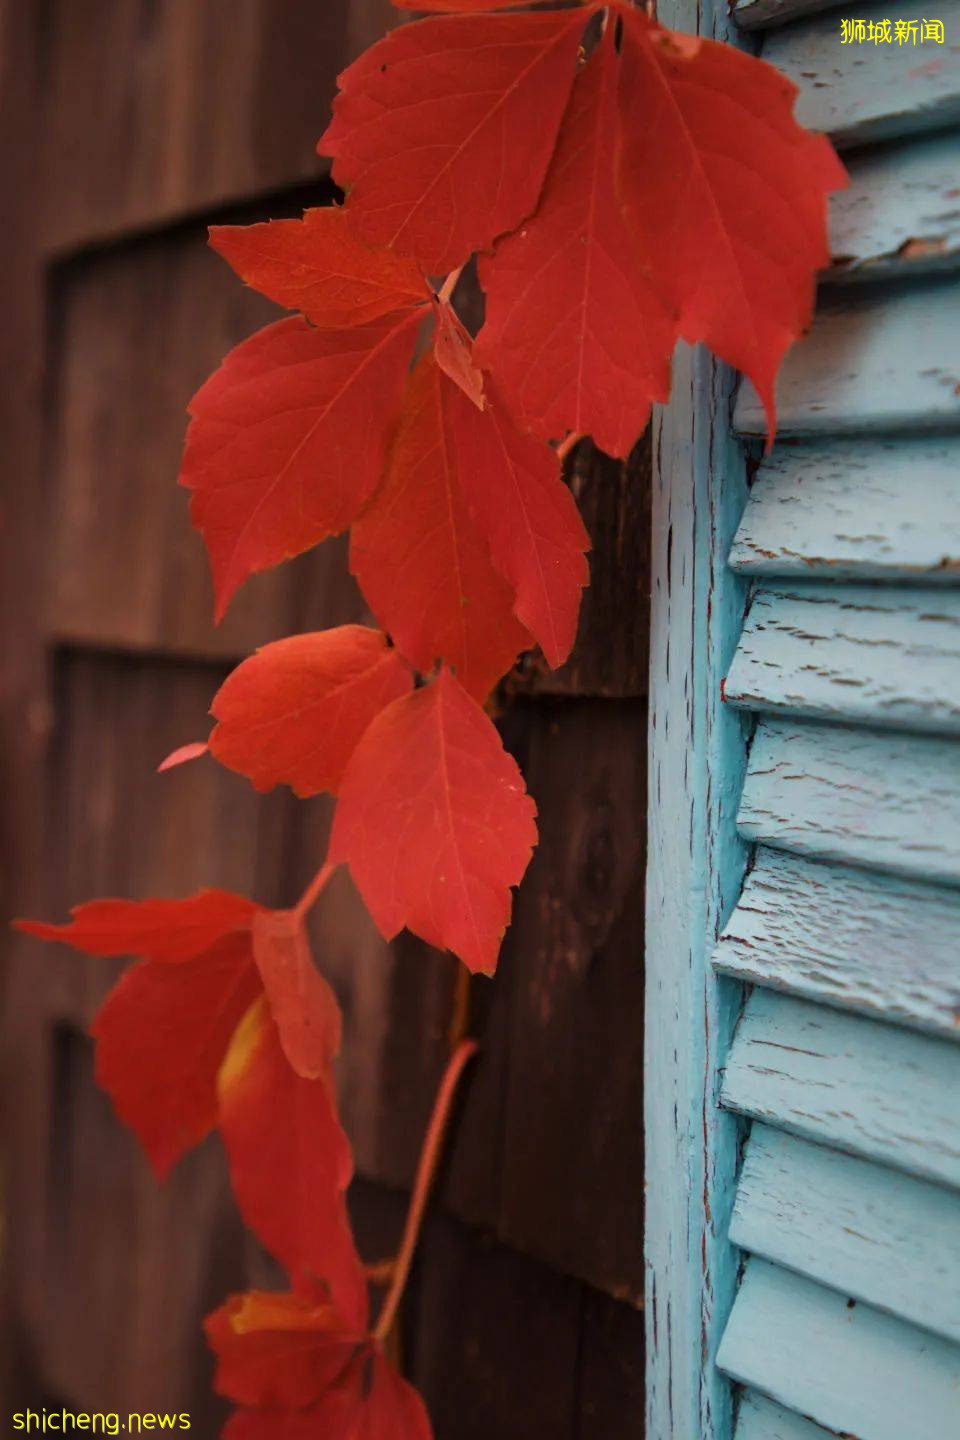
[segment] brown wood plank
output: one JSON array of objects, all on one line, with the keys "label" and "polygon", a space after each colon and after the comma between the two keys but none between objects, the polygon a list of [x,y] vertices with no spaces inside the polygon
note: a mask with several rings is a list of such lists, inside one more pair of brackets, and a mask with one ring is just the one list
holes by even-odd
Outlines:
[{"label": "brown wood plank", "polygon": [[649,649],[651,437],[648,429],[625,462],[611,459],[584,440],[572,454],[565,470],[592,542],[590,586],[584,592],[577,641],[569,661],[556,671],[550,671],[538,650],[524,657],[505,683],[506,694],[525,693],[618,697],[641,696],[647,694]]},{"label": "brown wood plank", "polygon": [[513,1007],[499,1233],[518,1248],[615,1295],[638,1302],[643,1292],[643,1147],[642,1143],[643,911],[646,706],[641,702],[572,701],[535,705],[526,776],[539,808],[540,843],[517,901],[506,962],[516,973],[516,996]]},{"label": "brown wood plank", "polygon": [[382,33],[396,14],[386,0],[323,0],[291,0],[279,7],[270,0],[102,0],[50,0],[36,20],[44,29],[42,168],[47,180],[45,235],[48,246],[59,251],[196,212],[227,200],[319,177],[324,166],[314,145],[326,125],[338,70]]},{"label": "brown wood plank", "polygon": [[584,1296],[581,1331],[578,1429],[575,1440],[642,1440],[645,1421],[645,1337],[643,1312],[587,1289]]},{"label": "brown wood plank", "polygon": [[[9,982],[10,1015],[16,1019],[7,1049],[19,1103],[7,1114],[5,1198],[16,1243],[11,1253],[20,1295],[29,1297],[32,1342],[44,1381],[76,1406],[106,1410],[188,1409],[203,1432],[213,1434],[222,1409],[210,1396],[210,1373],[198,1321],[228,1291],[271,1272],[241,1230],[216,1143],[187,1158],[165,1185],[158,1187],[135,1143],[93,1083],[87,1025],[124,962],[96,959],[22,939]],[[274,901],[281,892],[282,852],[274,846],[293,801],[281,794],[259,800],[243,780],[208,762],[163,777],[155,774],[156,759],[186,734],[196,734],[221,673],[217,668],[126,656],[65,653],[58,658],[47,807],[49,844],[43,912],[60,917],[70,903],[101,894],[187,893],[204,884],[219,884]]]},{"label": "brown wood plank", "polygon": [[280,315],[278,309],[242,285],[227,265],[206,246],[205,228],[198,225],[90,257],[65,268],[50,300],[58,328],[51,467],[57,476],[57,520],[48,624],[53,636],[73,643],[205,655],[239,656],[282,633],[360,619],[366,610],[346,567],[344,541],[332,541],[291,564],[252,579],[239,594],[220,628],[213,627],[211,586],[203,543],[188,521],[188,493],[176,484],[190,396],[234,344]]},{"label": "brown wood plank", "polygon": [[407,1316],[407,1360],[411,1380],[421,1388],[434,1424],[436,1440],[557,1440],[574,1435],[577,1405],[576,1380],[582,1287],[451,1221],[439,1217],[428,1224]]}]

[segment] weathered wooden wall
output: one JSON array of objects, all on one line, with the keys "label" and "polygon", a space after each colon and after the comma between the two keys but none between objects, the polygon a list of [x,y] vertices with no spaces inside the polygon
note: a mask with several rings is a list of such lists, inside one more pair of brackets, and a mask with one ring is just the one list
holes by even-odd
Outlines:
[{"label": "weathered wooden wall", "polygon": [[[0,0],[4,193],[10,201],[3,256],[4,563],[0,568],[7,633],[2,698],[4,912],[58,915],[95,894],[183,893],[207,882],[249,890],[266,903],[290,902],[315,868],[329,817],[326,804],[256,797],[239,778],[206,764],[158,778],[155,763],[178,742],[203,733],[208,702],[229,664],[266,638],[364,615],[337,542],[249,585],[216,631],[205,562],[175,482],[187,397],[231,345],[269,318],[270,307],[240,285],[203,244],[207,221],[280,215],[332,197],[313,150],[343,61],[383,28],[387,0],[272,5],[263,0]],[[438,1440],[636,1440],[643,1426],[642,918],[648,596],[649,446],[623,468],[581,449],[570,470],[597,546],[580,647],[558,677],[529,661],[505,687],[501,724],[541,807],[541,845],[519,899],[498,980],[474,985],[473,1022],[482,1044],[411,1291],[404,1353],[436,1417]],[[213,1436],[222,1408],[212,1397],[198,1319],[231,1288],[272,1273],[238,1225],[215,1141],[190,1157],[161,1189],[93,1084],[86,1026],[119,967],[29,943],[4,941],[3,1101],[6,1341],[11,1401],[91,1409],[190,1410],[197,1433]],[[455,966],[409,938],[385,947],[342,875],[317,915],[316,950],[346,1006],[343,1111],[358,1152],[357,1223],[365,1251],[379,1258],[394,1243],[426,1113],[446,1051]]]}]

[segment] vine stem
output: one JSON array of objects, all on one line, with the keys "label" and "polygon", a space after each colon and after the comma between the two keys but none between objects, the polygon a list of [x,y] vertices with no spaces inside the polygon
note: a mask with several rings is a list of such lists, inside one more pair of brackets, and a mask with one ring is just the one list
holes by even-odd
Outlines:
[{"label": "vine stem", "polygon": [[426,1206],[435,1176],[458,1084],[464,1069],[479,1048],[473,1039],[463,1039],[449,1061],[437,1091],[433,1109],[425,1135],[403,1234],[389,1290],[385,1297],[372,1338],[382,1344],[392,1328],[407,1282]]},{"label": "vine stem", "polygon": [[446,302],[449,303],[454,290],[462,272],[465,267],[461,265],[448,274],[437,296],[438,300],[442,303]]},{"label": "vine stem", "polygon": [[298,920],[302,921],[324,890],[336,867],[326,860],[293,908],[293,914]]}]

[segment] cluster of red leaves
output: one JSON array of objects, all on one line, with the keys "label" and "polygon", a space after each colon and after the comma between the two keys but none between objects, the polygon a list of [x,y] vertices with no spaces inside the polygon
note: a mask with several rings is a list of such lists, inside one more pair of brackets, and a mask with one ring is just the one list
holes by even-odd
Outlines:
[{"label": "cluster of red leaves", "polygon": [[[796,126],[793,86],[769,66],[727,47],[670,33],[623,0],[514,13],[521,0],[395,0],[397,6],[438,13],[394,30],[345,72],[331,125],[319,145],[347,196],[344,207],[309,211],[301,219],[211,231],[211,242],[247,283],[295,314],[242,342],[194,397],[181,475],[211,560],[218,620],[244,580],[349,528],[350,568],[380,629],[355,625],[277,640],[238,666],[213,700],[209,741],[182,747],[165,765],[209,753],[262,790],[286,783],[301,797],[328,790],[338,801],[325,871],[344,863],[387,939],[404,927],[490,974],[536,837],[535,808],[482,703],[522,650],[537,642],[551,667],[564,663],[574,642],[589,542],[551,442],[586,433],[612,455],[625,456],[668,387],[676,340],[701,341],[752,378],[774,427],[776,369],[811,319],[816,269],[826,263],[825,196],[846,179],[827,141]],[[289,1294],[236,1296],[207,1320],[221,1390],[240,1406],[225,1433],[237,1440],[430,1440],[422,1402],[390,1368],[369,1330],[367,1288],[345,1210],[353,1159],[336,1113],[331,1068],[340,1043],[340,1011],[308,952],[301,907],[280,913],[218,890],[183,900],[100,901],[79,907],[65,927],[23,922],[23,929],[97,955],[138,955],[96,1018],[97,1077],[161,1174],[214,1127],[220,1130],[243,1218],[290,1274]],[[449,304],[457,268],[476,254],[486,319],[474,342]],[[453,271],[438,295],[428,278]]]}]

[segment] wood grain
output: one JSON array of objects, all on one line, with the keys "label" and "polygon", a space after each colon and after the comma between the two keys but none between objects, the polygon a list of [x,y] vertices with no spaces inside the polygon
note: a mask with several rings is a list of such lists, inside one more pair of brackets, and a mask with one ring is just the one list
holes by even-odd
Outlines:
[{"label": "wood grain", "polygon": [[841,580],[903,580],[930,585],[955,584],[960,573],[960,439],[938,436],[920,439],[871,437],[853,440],[825,440],[775,448],[759,467],[730,555],[730,564],[740,573],[753,576],[787,576]]},{"label": "wood grain", "polygon": [[851,1304],[843,1295],[759,1260],[750,1262],[722,1344],[718,1363],[737,1381],[764,1391],[777,1402],[839,1433],[869,1440],[942,1440],[955,1428],[960,1370],[960,1348],[859,1303]]},{"label": "wood grain", "polygon": [[953,890],[860,869],[815,862],[759,845],[739,903],[727,923],[713,954],[713,964],[724,973],[804,998],[882,1018],[960,1041],[960,976],[955,959],[960,951],[960,896]]},{"label": "wood grain", "polygon": [[326,121],[338,71],[384,31],[393,12],[387,1],[328,0],[323,6],[288,4],[280,10],[268,0],[167,0],[163,5],[138,5],[126,0],[56,0],[44,10],[43,171],[47,181],[46,244],[59,252],[163,223],[232,199],[321,177],[324,166],[314,147]]},{"label": "wood grain", "polygon": [[841,44],[841,19],[875,21],[893,18],[919,22],[931,13],[923,0],[900,0],[894,17],[886,0],[875,0],[871,3],[844,5],[842,16],[834,8],[772,32],[764,39],[761,57],[778,67],[799,87],[796,117],[804,127],[830,133],[841,146],[896,137],[945,126],[960,120],[960,70],[957,65],[958,38],[948,25],[945,45]]},{"label": "wood grain", "polygon": [[189,523],[186,492],[176,484],[191,395],[235,343],[278,316],[278,309],[247,288],[207,246],[204,227],[189,227],[81,262],[65,271],[56,296],[61,336],[55,404],[58,418],[54,459],[58,513],[48,625],[55,638],[70,643],[203,656],[240,656],[279,634],[361,619],[367,612],[346,567],[344,542],[332,541],[293,563],[249,581],[219,629],[212,622],[212,591],[203,544]]},{"label": "wood grain", "polygon": [[939,1183],[960,1186],[960,1116],[956,1104],[960,1075],[960,1050],[944,1042],[757,988],[749,998],[726,1065],[722,1102],[741,1113],[796,1134]]},{"label": "wood grain", "polygon": [[516,902],[515,916],[503,962],[513,989],[508,1077],[505,1096],[499,1232],[511,1244],[620,1298],[643,1303],[643,1137],[638,1118],[643,1106],[643,907],[646,707],[641,703],[584,701],[527,707],[529,731],[524,769],[530,791],[538,801],[540,842]]},{"label": "wood grain", "polygon": [[798,582],[762,585],[753,594],[738,647],[723,689],[729,703],[756,711],[798,715],[928,733],[957,734],[960,730],[960,590],[932,592],[904,587],[851,586]]},{"label": "wood grain", "polygon": [[[882,291],[846,288],[825,293],[809,335],[788,353],[777,379],[779,437],[859,434],[890,430],[914,434],[960,427],[960,362],[955,339],[960,307],[960,283],[952,281],[914,283]],[[763,410],[749,381],[742,382],[733,416],[736,430],[745,436],[766,435]]]},{"label": "wood grain", "polygon": [[858,863],[910,878],[960,885],[960,752],[950,740],[770,718],[761,721],[755,733],[739,813],[739,829],[746,838],[816,858]]},{"label": "wood grain", "polygon": [[960,1343],[960,1197],[947,1189],[794,1137],[760,1124],[752,1125],[731,1225],[731,1240],[743,1249]]}]

